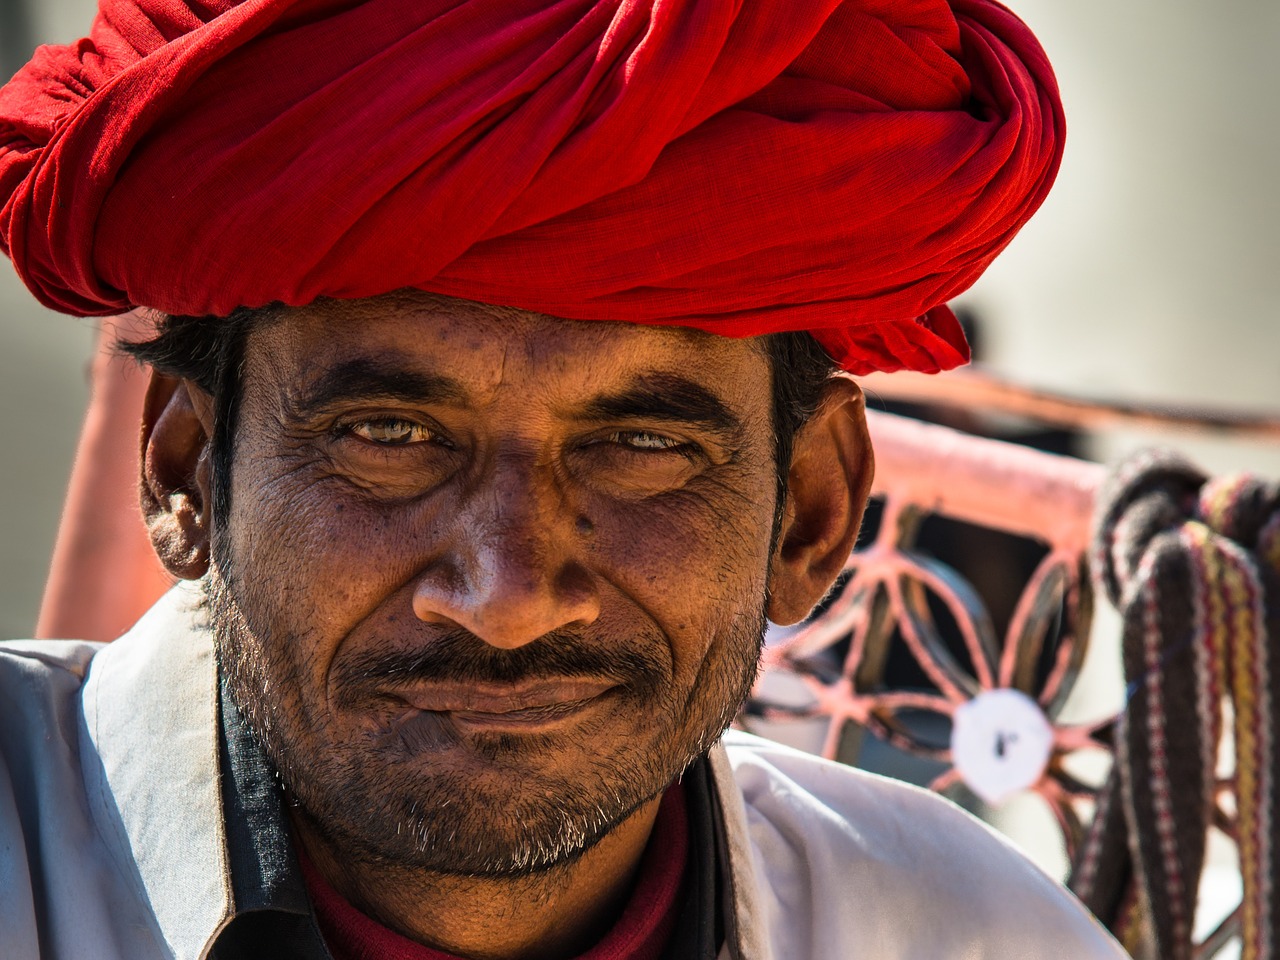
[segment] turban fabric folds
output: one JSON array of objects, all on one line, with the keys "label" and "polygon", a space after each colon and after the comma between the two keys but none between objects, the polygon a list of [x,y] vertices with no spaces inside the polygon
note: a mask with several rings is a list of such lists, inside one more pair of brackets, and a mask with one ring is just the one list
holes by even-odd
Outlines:
[{"label": "turban fabric folds", "polygon": [[847,371],[947,369],[968,359],[964,338],[944,302],[969,286],[1043,201],[1060,161],[1064,123],[1049,62],[1025,25],[991,0],[256,0],[103,0],[90,37],[72,46],[44,48],[0,93],[0,243],[35,296],[56,310],[102,316],[140,305],[175,314],[228,314],[236,307],[370,296],[408,287],[578,319],[677,324],[735,336],[808,329]]}]

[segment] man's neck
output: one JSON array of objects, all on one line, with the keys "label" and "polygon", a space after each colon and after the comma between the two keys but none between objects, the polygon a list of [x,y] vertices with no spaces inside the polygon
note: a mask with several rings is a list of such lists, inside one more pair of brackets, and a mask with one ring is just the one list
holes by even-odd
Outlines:
[{"label": "man's neck", "polygon": [[367,915],[408,938],[443,951],[476,960],[517,960],[532,956],[554,960],[564,960],[584,952],[610,929],[627,901],[662,798],[649,801],[577,860],[528,877],[493,879],[453,876],[367,862],[349,855],[314,828],[295,807],[290,815],[296,836],[319,873],[341,895]]}]

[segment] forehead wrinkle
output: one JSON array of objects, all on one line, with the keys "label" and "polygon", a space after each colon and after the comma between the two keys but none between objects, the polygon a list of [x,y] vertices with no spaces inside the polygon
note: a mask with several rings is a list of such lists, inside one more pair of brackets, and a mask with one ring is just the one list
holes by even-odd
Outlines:
[{"label": "forehead wrinkle", "polygon": [[[397,353],[385,331],[387,324],[403,325],[405,338],[419,339],[413,328],[420,323],[425,341],[471,355],[461,362],[447,365],[457,387],[467,389],[472,405],[484,405],[509,387],[517,388],[526,402],[540,396],[544,404],[568,385],[577,396],[569,406],[581,406],[593,394],[614,394],[631,379],[668,376],[674,366],[680,377],[701,384],[728,387],[717,374],[735,340],[692,328],[607,321],[566,320],[513,307],[499,306],[412,291],[353,301],[320,301],[306,307],[281,309],[281,320],[295,319],[296,324],[272,324],[277,335],[264,338],[272,345],[256,355],[272,354],[269,366],[289,401],[300,403],[311,390],[298,383],[298,373],[315,366],[311,357],[318,340],[330,358],[345,348],[348,356],[365,351],[376,360],[380,351],[385,368],[418,366],[422,373],[434,375],[433,350],[412,349]],[[745,338],[746,355],[768,364],[762,338]],[[716,390],[733,407],[741,407],[740,389]],[[381,350],[368,339],[384,341]],[[746,407],[739,412],[754,421]]]}]

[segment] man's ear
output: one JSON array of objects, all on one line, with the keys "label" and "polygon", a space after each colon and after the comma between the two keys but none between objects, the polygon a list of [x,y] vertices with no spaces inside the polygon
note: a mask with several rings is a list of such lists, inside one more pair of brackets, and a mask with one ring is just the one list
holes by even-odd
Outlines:
[{"label": "man's ear", "polygon": [[821,599],[842,570],[856,540],[874,474],[874,460],[866,423],[864,397],[854,380],[842,375],[830,380],[817,411],[796,435],[790,467],[783,518],[770,570],[769,619],[782,625],[801,621]]},{"label": "man's ear", "polygon": [[212,434],[212,397],[191,382],[177,379],[152,371],[144,406],[141,440],[141,504],[152,545],[167,571],[180,579],[199,579],[208,569],[211,532],[211,472],[209,439]]}]

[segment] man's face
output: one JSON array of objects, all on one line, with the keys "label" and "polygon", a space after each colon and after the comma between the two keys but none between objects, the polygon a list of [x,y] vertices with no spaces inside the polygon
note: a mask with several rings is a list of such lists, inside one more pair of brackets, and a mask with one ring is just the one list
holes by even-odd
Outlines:
[{"label": "man's face", "polygon": [[751,685],[763,628],[775,488],[768,363],[758,344],[677,329],[563,321],[418,294],[297,309],[254,330],[248,338],[228,518],[215,532],[210,594],[222,662],[234,692],[309,824],[361,857],[446,872],[503,875],[548,866],[584,851],[664,787],[722,732]]}]

